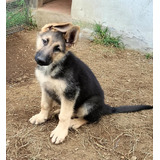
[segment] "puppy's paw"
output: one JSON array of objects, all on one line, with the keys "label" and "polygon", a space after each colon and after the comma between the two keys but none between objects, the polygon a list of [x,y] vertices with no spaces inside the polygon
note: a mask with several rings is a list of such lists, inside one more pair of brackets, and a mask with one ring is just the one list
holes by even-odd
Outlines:
[{"label": "puppy's paw", "polygon": [[76,119],[71,119],[69,128],[75,129],[75,130],[82,126],[83,125],[87,123],[87,121],[83,119],[79,118],[74,118]]},{"label": "puppy's paw", "polygon": [[35,124],[39,124],[44,123],[47,119],[48,118],[43,115],[39,113],[39,114],[34,115],[34,116],[29,119],[30,123]]},{"label": "puppy's paw", "polygon": [[52,139],[51,138],[52,143],[58,144],[63,142],[65,138],[68,134],[68,129],[65,129],[61,127],[57,126],[51,133],[50,136]]}]

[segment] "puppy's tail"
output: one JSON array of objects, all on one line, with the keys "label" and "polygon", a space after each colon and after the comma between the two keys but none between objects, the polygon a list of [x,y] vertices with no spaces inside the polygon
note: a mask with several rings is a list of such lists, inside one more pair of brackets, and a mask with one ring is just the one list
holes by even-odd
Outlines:
[{"label": "puppy's tail", "polygon": [[108,106],[110,105],[105,105],[103,109],[103,115],[117,113],[124,113],[135,112],[143,110],[152,109],[153,109],[153,106],[149,105],[141,105],[127,106],[112,107]]}]

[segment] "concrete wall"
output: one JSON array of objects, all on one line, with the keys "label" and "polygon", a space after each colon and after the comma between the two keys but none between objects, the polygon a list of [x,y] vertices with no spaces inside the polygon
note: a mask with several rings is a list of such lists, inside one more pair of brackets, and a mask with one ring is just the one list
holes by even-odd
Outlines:
[{"label": "concrete wall", "polygon": [[28,3],[31,8],[36,8],[44,6],[42,5],[44,4],[52,1],[54,0],[25,0],[27,3],[27,5]]},{"label": "concrete wall", "polygon": [[33,8],[37,8],[43,6],[43,0],[28,0],[29,4],[29,7]]},{"label": "concrete wall", "polygon": [[77,19],[82,21],[86,21],[92,23],[103,23],[104,26],[108,26],[111,30],[114,36],[115,35],[122,35],[124,43],[125,43],[127,48],[135,49],[147,52],[151,52],[153,47],[152,48],[153,43],[152,40],[153,40],[152,36],[153,32],[152,30],[153,28],[152,24],[153,18],[153,10],[152,6],[153,4],[152,0],[98,0],[72,0],[72,7],[71,14],[73,19]]}]

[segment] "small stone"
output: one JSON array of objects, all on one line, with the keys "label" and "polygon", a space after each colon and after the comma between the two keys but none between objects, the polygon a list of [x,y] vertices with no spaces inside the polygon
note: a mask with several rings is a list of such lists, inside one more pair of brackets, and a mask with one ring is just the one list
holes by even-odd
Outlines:
[{"label": "small stone", "polygon": [[22,80],[21,76],[20,78],[17,78],[17,81],[21,81]]},{"label": "small stone", "polygon": [[10,140],[7,140],[6,146],[9,146]]},{"label": "small stone", "polygon": [[132,156],[130,160],[137,160],[137,157],[136,156]]},{"label": "small stone", "polygon": [[24,74],[23,79],[29,78],[25,75]]}]

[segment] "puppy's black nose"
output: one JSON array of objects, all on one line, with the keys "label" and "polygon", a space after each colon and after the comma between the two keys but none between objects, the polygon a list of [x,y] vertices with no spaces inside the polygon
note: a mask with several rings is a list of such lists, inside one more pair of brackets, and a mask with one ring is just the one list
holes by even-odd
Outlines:
[{"label": "puppy's black nose", "polygon": [[42,66],[46,66],[52,63],[52,58],[49,56],[45,56],[43,55],[39,52],[38,52],[35,57],[35,61],[38,62],[36,63]]},{"label": "puppy's black nose", "polygon": [[47,65],[46,60],[42,57],[35,57],[35,59],[37,63],[38,64],[44,66],[42,65]]}]

